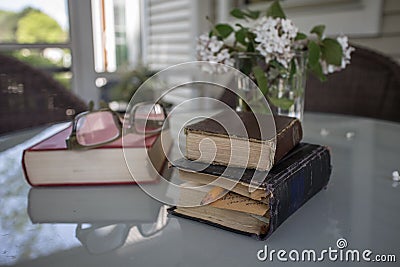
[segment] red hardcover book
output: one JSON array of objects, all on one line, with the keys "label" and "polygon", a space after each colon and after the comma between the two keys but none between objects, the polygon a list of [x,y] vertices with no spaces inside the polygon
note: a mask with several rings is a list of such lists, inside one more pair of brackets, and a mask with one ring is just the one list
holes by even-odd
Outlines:
[{"label": "red hardcover book", "polygon": [[[145,137],[141,135],[133,134],[126,135],[124,140],[125,148],[125,157],[122,147],[122,138],[97,148],[85,150],[68,150],[65,141],[71,132],[73,127],[69,126],[50,137],[40,142],[25,150],[23,154],[22,163],[26,179],[30,185],[35,186],[83,185],[106,184],[130,184],[140,182],[144,183],[157,181],[158,173],[163,167],[166,157],[164,149],[169,149],[172,142],[169,131],[163,131],[162,134],[158,134]],[[129,166],[139,166],[134,172],[136,176],[133,178],[126,164],[125,158],[136,163]]]}]

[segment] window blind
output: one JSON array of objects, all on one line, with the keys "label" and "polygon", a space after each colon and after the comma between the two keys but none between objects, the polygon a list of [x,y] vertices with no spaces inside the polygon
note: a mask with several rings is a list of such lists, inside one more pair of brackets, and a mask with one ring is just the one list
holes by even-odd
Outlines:
[{"label": "window blind", "polygon": [[194,59],[194,54],[195,34],[194,27],[196,12],[192,12],[193,5],[193,1],[189,0],[149,0],[144,2],[143,17],[144,35],[143,52],[144,60],[151,69],[160,70],[175,64],[190,61]]}]

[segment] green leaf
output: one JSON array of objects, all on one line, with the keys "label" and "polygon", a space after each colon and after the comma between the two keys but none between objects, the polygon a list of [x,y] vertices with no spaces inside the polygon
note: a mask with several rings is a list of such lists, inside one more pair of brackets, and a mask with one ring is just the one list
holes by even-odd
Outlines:
[{"label": "green leaf", "polygon": [[245,75],[250,76],[252,71],[252,68],[250,64],[244,64],[240,67],[240,71],[244,73]]},{"label": "green leaf", "polygon": [[241,28],[245,28],[242,24],[238,23],[236,23],[235,26],[237,26]]},{"label": "green leaf", "polygon": [[254,40],[257,36],[255,33],[248,31],[247,30],[247,35],[248,39],[254,41]]},{"label": "green leaf", "polygon": [[318,25],[314,27],[313,27],[311,31],[310,32],[310,33],[314,33],[320,38],[318,39],[322,39],[324,31],[325,31],[325,25]]},{"label": "green leaf", "polygon": [[268,93],[268,83],[267,79],[263,70],[260,66],[254,66],[253,69],[252,69],[257,82],[257,84],[264,96],[265,95]]},{"label": "green leaf", "polygon": [[330,38],[325,38],[322,42],[321,50],[322,54],[322,58],[329,64],[340,66],[342,61],[342,57],[343,53],[342,48],[338,41],[334,39]]},{"label": "green leaf", "polygon": [[292,83],[294,75],[296,74],[297,69],[295,60],[294,58],[291,60],[290,67],[289,82]]},{"label": "green leaf", "polygon": [[238,42],[246,46],[247,45],[246,38],[247,33],[247,29],[243,28],[241,28],[241,29],[235,32],[235,37],[237,41]]},{"label": "green leaf", "polygon": [[216,32],[217,30],[218,35],[224,39],[228,37],[234,30],[230,25],[226,24],[218,24],[215,26]]},{"label": "green leaf", "polygon": [[240,19],[244,19],[245,17],[245,13],[241,10],[237,8],[233,8],[235,9],[231,10],[230,14],[234,17]]},{"label": "green leaf", "polygon": [[286,16],[279,2],[279,0],[275,0],[269,7],[266,14],[267,16],[275,18],[286,18]]},{"label": "green leaf", "polygon": [[310,41],[308,45],[308,64],[312,67],[319,63],[320,56],[321,52],[321,50],[319,46],[316,42],[312,41]]},{"label": "green leaf", "polygon": [[275,106],[283,109],[286,110],[290,109],[293,104],[294,104],[294,100],[292,100],[285,98],[270,97],[272,96],[268,97],[271,103]]},{"label": "green leaf", "polygon": [[298,32],[295,38],[295,41],[303,40],[307,38],[307,35],[303,33],[299,32]]},{"label": "green leaf", "polygon": [[259,11],[255,11],[247,10],[248,12],[248,14],[246,14],[247,16],[253,19],[258,19],[260,15],[261,12]]},{"label": "green leaf", "polygon": [[294,75],[295,74],[297,69],[296,65],[296,61],[293,57],[291,64],[290,62],[290,75]]},{"label": "green leaf", "polygon": [[311,72],[322,82],[326,81],[326,77],[322,70],[321,64],[318,62],[319,63],[315,65],[310,68]]},{"label": "green leaf", "polygon": [[287,68],[280,63],[276,60],[271,60],[269,63],[270,66],[274,68],[281,74],[287,73]]},{"label": "green leaf", "polygon": [[239,19],[243,19],[247,17],[252,19],[256,19],[259,18],[261,12],[260,11],[256,11],[248,10],[244,11],[237,8],[235,8],[229,13],[234,17]]},{"label": "green leaf", "polygon": [[92,111],[94,110],[94,101],[92,100],[90,100],[88,105],[89,109],[87,110]]},{"label": "green leaf", "polygon": [[254,45],[252,41],[248,42],[246,51],[249,52],[255,52],[255,50]]}]

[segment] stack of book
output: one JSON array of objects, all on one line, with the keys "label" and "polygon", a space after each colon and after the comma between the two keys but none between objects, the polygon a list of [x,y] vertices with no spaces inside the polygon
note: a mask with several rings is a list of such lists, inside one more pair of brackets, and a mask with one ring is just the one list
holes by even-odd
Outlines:
[{"label": "stack of book", "polygon": [[[331,173],[330,154],[328,149],[323,146],[299,142],[302,138],[302,128],[299,119],[281,116],[274,116],[276,131],[275,136],[262,138],[254,114],[247,112],[239,112],[238,116],[245,127],[247,134],[232,131],[232,126],[229,133],[218,122],[223,114],[219,114],[215,116],[190,125],[185,127],[186,141],[186,157],[176,160],[171,164],[178,169],[180,177],[183,181],[178,205],[169,209],[171,214],[198,221],[239,233],[254,236],[263,239],[270,235],[293,213],[319,191],[327,185]],[[249,148],[249,153],[243,153],[245,148]],[[262,182],[254,185],[254,180]],[[245,160],[243,154],[247,155]]]}]

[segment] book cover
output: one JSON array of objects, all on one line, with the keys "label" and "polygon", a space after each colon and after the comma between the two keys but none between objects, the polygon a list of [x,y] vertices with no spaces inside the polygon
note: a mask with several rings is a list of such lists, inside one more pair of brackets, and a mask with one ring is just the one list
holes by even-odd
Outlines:
[{"label": "book cover", "polygon": [[[251,112],[237,112],[238,120],[235,114],[223,112],[216,115],[185,127],[186,141],[186,158],[193,160],[199,160],[205,162],[211,162],[217,165],[227,165],[245,168],[257,169],[263,171],[268,170],[302,140],[302,125],[298,119],[284,116],[258,115],[261,120],[257,120],[256,116]],[[212,145],[209,149],[205,143],[200,144],[206,138],[210,138],[214,143],[216,147],[216,152]],[[224,126],[219,122],[229,122],[229,125]],[[275,124],[275,129],[269,129],[270,126]],[[264,129],[264,133],[259,130]],[[249,150],[249,154],[244,152]]]},{"label": "book cover", "polygon": [[[200,216],[188,208],[189,213],[179,211],[179,207],[174,207],[169,210],[170,213],[183,217],[193,219],[225,229],[244,234],[255,236],[260,239],[264,239],[271,235],[285,220],[305,203],[313,196],[328,184],[329,179],[331,172],[330,155],[329,151],[326,147],[312,144],[301,143],[287,155],[276,165],[271,169],[263,183],[260,186],[260,190],[265,190],[265,195],[268,199],[269,210],[267,215],[268,221],[263,225],[268,228],[262,229],[260,234],[243,230],[243,228],[231,225],[218,217],[218,211],[213,211],[214,218],[209,216],[207,217]],[[245,184],[250,185],[251,175],[258,171],[255,170],[246,170],[242,178],[234,175],[238,172],[238,168],[231,168],[229,175],[224,174],[226,179]],[[203,168],[199,173],[206,177],[211,176],[215,179],[221,175],[227,167],[215,165]],[[174,166],[186,172],[194,169],[198,170],[198,165],[204,163],[194,162],[185,159],[181,159],[174,162]],[[205,183],[201,175],[196,178],[198,183]]]},{"label": "book cover", "polygon": [[[88,185],[101,184],[128,184],[140,182],[146,183],[156,181],[158,176],[157,173],[163,168],[166,157],[164,149],[169,149],[172,143],[172,139],[168,130],[161,132],[163,133],[144,137],[141,135],[131,134],[124,136],[125,152],[125,156],[122,147],[122,137],[116,140],[103,146],[92,149],[82,150],[68,150],[65,141],[72,131],[72,125],[56,133],[50,137],[23,151],[22,164],[26,180],[32,186]],[[140,166],[135,172],[135,180],[131,175],[130,171],[126,165],[124,156],[135,161],[135,165]]]}]

